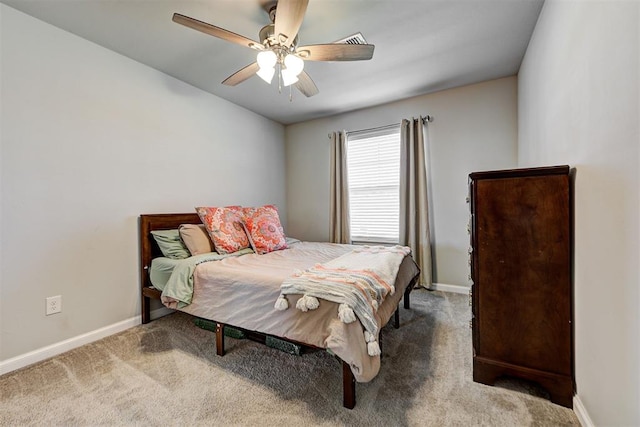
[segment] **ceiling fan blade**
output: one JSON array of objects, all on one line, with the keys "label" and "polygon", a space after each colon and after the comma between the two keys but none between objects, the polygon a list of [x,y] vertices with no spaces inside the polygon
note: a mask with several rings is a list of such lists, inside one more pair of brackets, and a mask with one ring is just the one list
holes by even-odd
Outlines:
[{"label": "ceiling fan blade", "polygon": [[230,86],[235,86],[238,84],[243,82],[253,76],[257,72],[259,68],[258,64],[255,62],[248,65],[230,76],[221,83]]},{"label": "ceiling fan blade", "polygon": [[275,20],[275,34],[279,41],[285,46],[290,47],[294,40],[301,26],[308,4],[308,0],[278,0],[277,4]]},{"label": "ceiling fan blade", "polygon": [[372,58],[375,46],[370,44],[361,45],[341,44],[336,43],[334,44],[321,44],[304,46],[296,48],[296,53],[305,60],[318,61],[345,61],[368,60]]},{"label": "ceiling fan blade", "polygon": [[298,81],[295,85],[298,90],[306,96],[309,97],[313,96],[319,93],[319,91],[317,87],[309,75],[305,71],[301,71],[303,72],[298,76]]},{"label": "ceiling fan blade", "polygon": [[263,50],[264,46],[260,43],[240,35],[216,26],[176,13],[174,13],[172,20],[177,23],[215,37],[258,50]]}]

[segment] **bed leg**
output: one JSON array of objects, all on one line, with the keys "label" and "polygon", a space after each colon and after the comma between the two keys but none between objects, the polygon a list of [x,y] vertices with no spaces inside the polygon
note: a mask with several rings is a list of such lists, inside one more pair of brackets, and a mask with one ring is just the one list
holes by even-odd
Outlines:
[{"label": "bed leg", "polygon": [[147,296],[142,296],[141,303],[141,310],[142,324],[146,324],[150,322],[151,321],[150,314],[150,298],[146,297]]},{"label": "bed leg", "polygon": [[420,275],[421,274],[417,274],[410,282],[408,286],[406,288],[404,292],[404,308],[406,309],[410,309],[410,293],[416,285],[418,282]]},{"label": "bed leg", "polygon": [[399,329],[400,325],[400,315],[399,306],[398,306],[394,314],[394,327],[395,329]]},{"label": "bed leg", "polygon": [[343,380],[343,406],[348,409],[354,409],[356,402],[356,391],[355,389],[356,385],[355,378],[348,363],[342,360]]},{"label": "bed leg", "polygon": [[216,337],[216,352],[218,356],[224,356],[225,352],[224,345],[224,324],[218,323],[216,323],[215,333]]},{"label": "bed leg", "polygon": [[406,309],[410,309],[410,293],[412,289],[413,283],[413,281],[407,288],[404,293],[404,299],[403,297],[404,303],[404,308]]}]

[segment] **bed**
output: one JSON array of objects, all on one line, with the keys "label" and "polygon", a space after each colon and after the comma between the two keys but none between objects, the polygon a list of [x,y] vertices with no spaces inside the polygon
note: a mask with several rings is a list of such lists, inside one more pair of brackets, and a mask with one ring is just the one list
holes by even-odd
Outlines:
[{"label": "bed", "polygon": [[[284,250],[262,255],[251,253],[198,264],[193,272],[193,296],[189,304],[180,306],[179,310],[199,318],[215,322],[217,355],[224,356],[224,327],[228,326],[244,331],[254,338],[274,337],[311,348],[327,350],[342,362],[343,404],[347,409],[355,407],[355,383],[371,381],[380,370],[380,356],[367,355],[367,343],[363,338],[363,327],[360,322],[344,323],[337,318],[338,304],[322,300],[318,308],[304,313],[294,308],[300,295],[287,295],[290,304],[294,307],[280,311],[273,308],[281,293],[280,283],[295,272],[337,257],[354,248],[349,245],[296,241]],[[151,231],[176,229],[183,224],[201,224],[200,217],[195,213],[141,215],[139,226],[142,324],[150,321],[151,299],[161,299],[160,285],[154,286],[152,275],[157,285],[168,278],[172,265],[162,254],[152,235]],[[405,256],[400,265],[395,283],[395,292],[387,297],[376,311],[376,320],[381,328],[393,317],[395,328],[399,327],[399,303],[403,298],[405,309],[409,308],[411,291],[418,279],[419,270],[410,256]]]}]

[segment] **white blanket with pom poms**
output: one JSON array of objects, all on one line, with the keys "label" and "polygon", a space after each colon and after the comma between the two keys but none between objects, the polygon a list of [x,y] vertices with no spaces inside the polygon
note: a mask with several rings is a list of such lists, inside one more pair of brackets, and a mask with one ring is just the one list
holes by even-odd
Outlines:
[{"label": "white blanket with pom poms", "polygon": [[302,294],[295,307],[304,312],[318,308],[319,304],[318,298],[338,303],[338,317],[345,323],[350,323],[358,319],[365,329],[364,338],[367,343],[367,349],[370,356],[380,355],[380,349],[377,341],[379,329],[374,314],[387,295],[395,292],[394,284],[400,266],[405,256],[410,255],[410,248],[402,246],[385,247],[381,246],[362,246],[327,263],[319,264],[302,272],[298,272],[284,281],[281,286],[281,293],[275,304],[276,310],[285,310],[290,306],[285,295]]}]

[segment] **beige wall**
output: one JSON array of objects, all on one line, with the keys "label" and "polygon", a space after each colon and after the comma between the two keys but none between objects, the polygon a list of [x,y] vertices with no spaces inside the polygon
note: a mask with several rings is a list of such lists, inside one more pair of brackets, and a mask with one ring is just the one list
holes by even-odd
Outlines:
[{"label": "beige wall", "polygon": [[600,426],[640,426],[640,360],[639,199],[639,101],[640,3],[633,1],[564,1],[546,0],[519,74],[519,165],[569,164],[576,168],[575,193],[575,367],[578,398],[593,423]]},{"label": "beige wall", "polygon": [[[286,219],[283,126],[115,53],[0,4],[0,35],[2,39],[0,164],[1,202],[0,362],[140,315],[139,298],[137,217],[142,213],[189,212],[197,204],[252,204],[276,203]],[[63,313],[45,317],[45,297],[62,294]]]},{"label": "beige wall", "polygon": [[288,234],[306,240],[329,240],[329,146],[328,133],[334,130],[357,130],[400,122],[402,118],[429,114],[436,118],[429,126],[430,182],[432,190],[432,207],[433,237],[435,241],[435,281],[446,284],[468,286],[467,252],[469,240],[466,230],[468,210],[465,200],[467,193],[467,175],[474,171],[515,167],[517,160],[517,81],[515,76],[444,91],[358,111],[288,126],[285,131],[286,142]]}]

